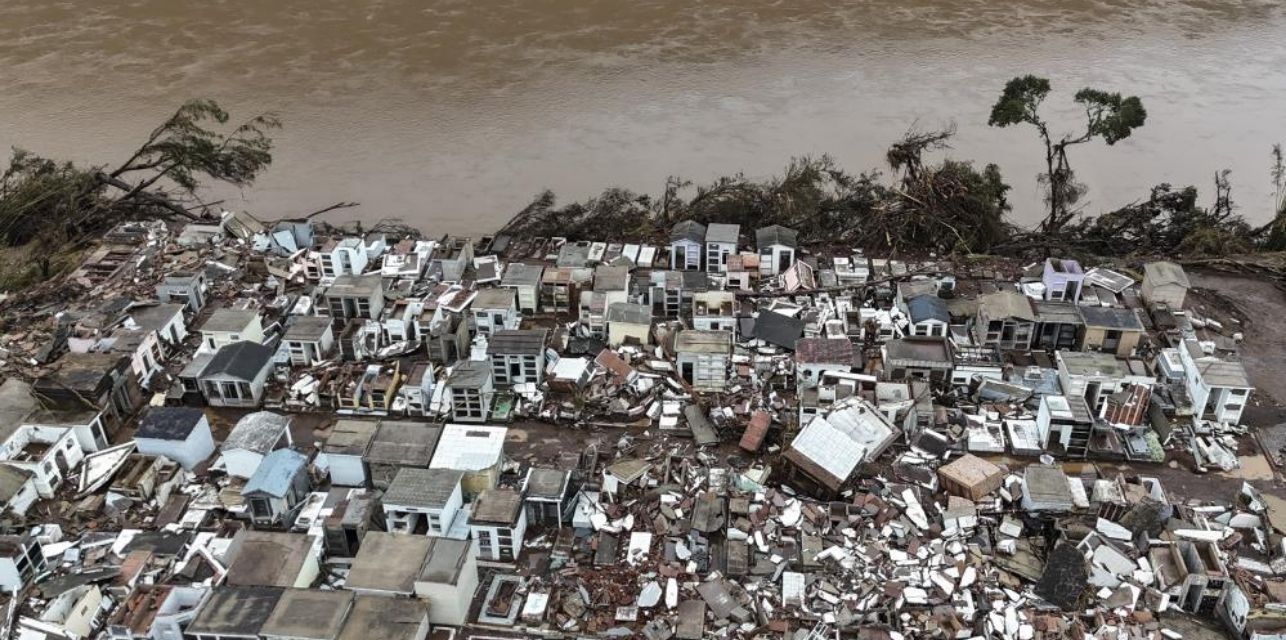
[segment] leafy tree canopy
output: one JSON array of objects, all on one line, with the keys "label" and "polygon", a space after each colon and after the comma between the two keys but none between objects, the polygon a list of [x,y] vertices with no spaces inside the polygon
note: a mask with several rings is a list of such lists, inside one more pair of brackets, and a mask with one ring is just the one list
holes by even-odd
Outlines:
[{"label": "leafy tree canopy", "polygon": [[216,182],[240,187],[250,185],[272,162],[272,142],[267,133],[281,126],[273,115],[260,115],[227,130],[230,115],[212,100],[193,100],[182,105],[147,137],[125,161],[114,167],[87,167],[48,159],[26,150],[15,149],[4,173],[0,175],[0,242],[12,246],[38,239],[54,244],[80,243],[124,220],[167,218],[198,219],[213,215],[197,196],[197,190]]},{"label": "leafy tree canopy", "polygon": [[1050,80],[1032,75],[1027,75],[1013,78],[1006,84],[1001,96],[994,105],[988,122],[989,126],[1004,127],[1021,123],[1025,123],[1043,127],[1044,123],[1040,118],[1038,111],[1040,106],[1051,91]]},{"label": "leafy tree canopy", "polygon": [[1118,93],[1110,93],[1087,88],[1078,92],[1074,98],[1076,102],[1085,106],[1087,113],[1087,137],[1099,136],[1109,145],[1112,145],[1130,136],[1134,129],[1140,127],[1145,123],[1147,114],[1140,99],[1134,96],[1124,98]]}]

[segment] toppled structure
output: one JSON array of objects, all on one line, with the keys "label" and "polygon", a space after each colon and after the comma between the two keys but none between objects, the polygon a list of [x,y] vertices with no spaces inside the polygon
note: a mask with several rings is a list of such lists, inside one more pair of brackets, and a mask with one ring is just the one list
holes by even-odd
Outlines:
[{"label": "toppled structure", "polygon": [[1146,266],[1142,289],[1126,271],[1055,258],[1033,265],[903,261],[843,250],[812,254],[791,229],[683,221],[656,243],[567,242],[558,238],[422,238],[387,233],[335,234],[302,221],[264,223],[231,213],[218,230],[135,230],[140,242],[91,259],[73,278],[86,286],[68,299],[36,307],[0,341],[0,487],[6,530],[0,541],[0,580],[15,637],[325,638],[463,636],[706,638],[1200,638],[1213,625],[1243,638],[1286,630],[1282,503],[1262,476],[1236,474],[1263,461],[1244,421],[1258,398],[1232,317],[1207,317],[1178,266]]}]

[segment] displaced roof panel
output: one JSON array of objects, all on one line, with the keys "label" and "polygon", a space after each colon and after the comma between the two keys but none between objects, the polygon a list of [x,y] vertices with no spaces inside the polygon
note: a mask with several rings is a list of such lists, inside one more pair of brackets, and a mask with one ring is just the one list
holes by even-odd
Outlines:
[{"label": "displaced roof panel", "polygon": [[802,337],[804,329],[806,323],[802,319],[787,316],[773,311],[764,310],[758,314],[754,322],[754,337],[770,344],[789,350],[793,350],[797,341]]},{"label": "displaced roof panel", "polygon": [[753,452],[758,450],[767,434],[771,423],[771,415],[766,411],[760,410],[756,410],[752,415],[740,441],[739,446],[744,450]]},{"label": "displaced roof panel", "polygon": [[796,342],[794,358],[797,363],[809,363],[851,365],[854,361],[854,345],[846,336],[837,338],[801,338]]},{"label": "displaced roof panel", "polygon": [[1128,276],[1109,269],[1095,267],[1086,272],[1084,279],[1086,285],[1098,286],[1118,294],[1127,289],[1134,284],[1134,280]]}]

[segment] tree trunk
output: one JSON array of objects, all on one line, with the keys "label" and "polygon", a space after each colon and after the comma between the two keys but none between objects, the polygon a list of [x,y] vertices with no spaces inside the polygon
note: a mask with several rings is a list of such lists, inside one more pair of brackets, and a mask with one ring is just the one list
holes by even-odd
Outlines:
[{"label": "tree trunk", "polygon": [[125,192],[125,195],[118,201],[124,201],[132,199],[139,199],[166,209],[175,214],[193,221],[200,221],[208,219],[208,216],[194,214],[166,197],[149,191],[142,190],[118,178],[100,172],[95,175],[100,182]]}]

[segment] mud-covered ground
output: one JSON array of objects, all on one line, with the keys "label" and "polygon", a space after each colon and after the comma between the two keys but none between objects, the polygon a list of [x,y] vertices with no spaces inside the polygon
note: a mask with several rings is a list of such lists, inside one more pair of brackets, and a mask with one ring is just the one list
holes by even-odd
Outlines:
[{"label": "mud-covered ground", "polygon": [[[1193,300],[1188,305],[1198,312],[1214,316],[1223,313],[1231,312],[1241,318],[1244,337],[1242,355],[1247,371],[1261,399],[1272,399],[1276,405],[1286,406],[1286,294],[1269,280],[1249,277],[1197,272],[1188,274],[1191,284],[1195,287]],[[1255,403],[1258,409],[1252,418],[1267,418],[1273,415],[1272,411],[1264,411],[1263,403]],[[1232,304],[1232,309],[1223,309],[1218,306],[1225,302]],[[1256,420],[1257,424],[1275,424]],[[1286,419],[1278,417],[1277,423]]]}]

